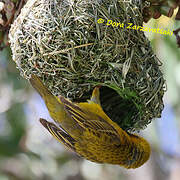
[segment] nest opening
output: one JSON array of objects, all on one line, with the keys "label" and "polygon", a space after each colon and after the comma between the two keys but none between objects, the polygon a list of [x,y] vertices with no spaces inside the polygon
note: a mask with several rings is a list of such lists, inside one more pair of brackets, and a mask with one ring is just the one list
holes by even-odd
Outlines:
[{"label": "nest opening", "polygon": [[[135,118],[135,116],[139,116],[141,115],[140,110],[140,106],[138,107],[133,100],[133,99],[127,96],[126,98],[119,95],[119,93],[111,88],[110,88],[106,86],[102,86],[100,89],[100,97],[101,105],[105,113],[119,125],[122,129],[127,130],[130,125],[133,121],[133,118]],[[135,121],[134,122],[135,124]]]}]

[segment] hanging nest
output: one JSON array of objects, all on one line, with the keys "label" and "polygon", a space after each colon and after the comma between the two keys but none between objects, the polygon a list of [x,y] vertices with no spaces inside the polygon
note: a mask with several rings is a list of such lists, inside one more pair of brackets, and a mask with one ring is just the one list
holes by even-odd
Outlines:
[{"label": "hanging nest", "polygon": [[[163,107],[164,82],[163,75],[159,68],[161,64],[153,52],[149,41],[145,36],[143,31],[127,28],[128,22],[141,27],[143,23],[142,10],[143,7],[140,1],[135,0],[130,3],[117,0],[82,0],[78,1],[72,0],[29,0],[12,26],[9,34],[13,58],[23,77],[29,78],[31,74],[35,74],[39,76],[53,94],[57,96],[62,95],[71,99],[72,101],[79,102],[85,101],[90,98],[94,86],[101,85],[101,102],[103,109],[112,120],[119,124],[120,127],[127,131],[139,130],[144,128],[150,123],[152,119],[160,117]],[[118,27],[116,23],[120,23]]]}]

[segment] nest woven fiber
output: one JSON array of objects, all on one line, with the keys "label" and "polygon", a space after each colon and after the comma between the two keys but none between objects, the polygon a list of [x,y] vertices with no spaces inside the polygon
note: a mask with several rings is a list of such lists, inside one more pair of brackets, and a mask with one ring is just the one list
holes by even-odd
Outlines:
[{"label": "nest woven fiber", "polygon": [[[137,25],[142,26],[143,20],[141,12],[142,8],[142,4],[137,0],[131,1],[134,3],[129,3],[119,0],[29,0],[12,26],[9,35],[14,60],[23,77],[29,78],[32,73],[38,75],[54,95],[62,95],[69,98],[74,101],[84,101],[90,98],[91,92],[95,85],[102,85],[101,92],[101,102],[104,110],[112,120],[118,123],[120,127],[127,131],[139,130],[144,128],[150,123],[153,118],[160,117],[163,107],[164,81],[163,76],[159,68],[160,62],[153,52],[149,41],[145,36],[143,31],[127,29],[128,22]],[[108,21],[114,23],[114,25],[107,25]],[[121,24],[117,27],[114,22]],[[100,24],[99,19],[104,20]]]}]

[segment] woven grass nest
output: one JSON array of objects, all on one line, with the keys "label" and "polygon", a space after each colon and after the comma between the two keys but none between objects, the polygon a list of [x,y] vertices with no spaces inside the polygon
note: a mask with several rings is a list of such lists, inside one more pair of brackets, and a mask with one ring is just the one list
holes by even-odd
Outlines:
[{"label": "woven grass nest", "polygon": [[[165,89],[163,75],[159,68],[161,64],[153,52],[149,41],[145,36],[143,31],[135,30],[126,28],[129,22],[142,27],[143,21],[141,11],[143,7],[141,1],[135,0],[130,3],[119,0],[29,0],[12,26],[9,34],[13,58],[22,76],[28,79],[32,73],[38,75],[54,95],[62,95],[71,99],[72,101],[79,102],[85,101],[90,98],[93,88],[97,85],[101,85],[100,91],[101,93],[101,102],[103,109],[113,121],[119,124],[120,127],[127,131],[139,130],[144,128],[150,123],[152,119],[160,117],[163,107],[163,103],[162,99]],[[124,27],[107,25],[108,19],[124,25]],[[104,20],[103,24],[97,22],[100,18]]]}]

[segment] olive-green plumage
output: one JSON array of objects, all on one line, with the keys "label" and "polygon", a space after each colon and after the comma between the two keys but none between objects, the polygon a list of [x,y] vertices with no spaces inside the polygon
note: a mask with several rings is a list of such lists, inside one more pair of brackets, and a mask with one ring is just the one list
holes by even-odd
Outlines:
[{"label": "olive-green plumage", "polygon": [[93,91],[92,97],[88,102],[78,103],[73,103],[65,98],[61,96],[58,98],[52,95],[52,94],[40,80],[36,75],[32,75],[30,81],[32,85],[38,92],[44,100],[51,116],[55,122],[55,124],[47,121],[41,118],[40,121],[45,128],[57,139],[66,146],[88,160],[100,163],[118,164],[126,168],[136,168],[140,166],[146,162],[149,158],[150,154],[150,146],[148,142],[143,138],[133,134],[128,133],[123,130],[105,114],[103,110],[100,105],[99,94],[99,87],[96,87]]}]

